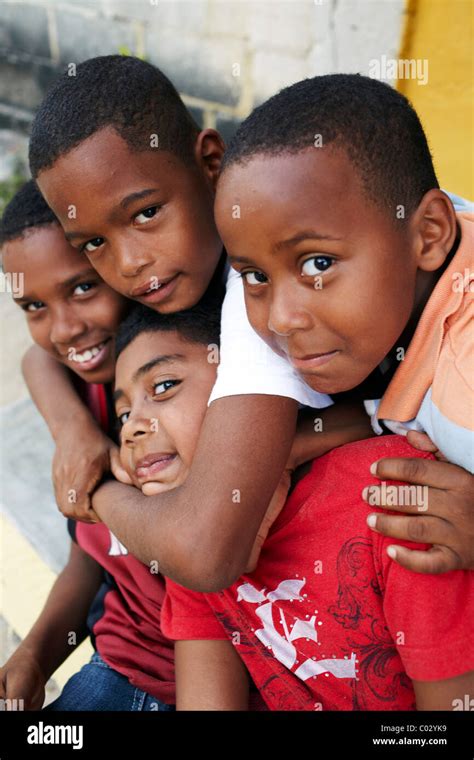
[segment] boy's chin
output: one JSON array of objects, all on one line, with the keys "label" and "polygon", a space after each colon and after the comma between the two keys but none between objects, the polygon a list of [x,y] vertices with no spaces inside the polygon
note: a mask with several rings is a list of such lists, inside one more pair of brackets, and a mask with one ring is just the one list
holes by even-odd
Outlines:
[{"label": "boy's chin", "polygon": [[165,482],[151,481],[144,483],[141,487],[142,493],[146,496],[161,494],[174,489],[183,483],[181,478],[177,478],[177,479],[171,482],[163,483]]}]

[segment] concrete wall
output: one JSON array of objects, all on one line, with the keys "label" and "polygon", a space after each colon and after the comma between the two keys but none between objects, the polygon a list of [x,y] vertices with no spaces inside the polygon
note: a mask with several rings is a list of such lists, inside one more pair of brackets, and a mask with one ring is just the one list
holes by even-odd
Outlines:
[{"label": "concrete wall", "polygon": [[340,71],[368,73],[369,61],[384,54],[391,57],[398,54],[404,11],[404,0],[27,0],[19,1],[0,0],[0,125],[27,130],[31,116],[52,80],[71,62],[77,63],[89,57],[124,50],[146,58],[161,67],[173,81],[202,125],[216,127],[228,138],[237,124],[254,106],[286,85],[312,75]]}]

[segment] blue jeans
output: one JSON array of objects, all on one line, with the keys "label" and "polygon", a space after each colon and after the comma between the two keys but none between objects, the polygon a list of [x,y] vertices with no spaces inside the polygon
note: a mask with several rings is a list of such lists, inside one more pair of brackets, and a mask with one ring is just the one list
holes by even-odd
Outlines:
[{"label": "blue jeans", "polygon": [[96,652],[88,663],[82,667],[80,671],[69,679],[59,697],[53,702],[43,709],[47,711],[171,711],[175,709],[173,705],[167,705],[151,695],[132,685],[126,677],[116,671],[101,659],[100,655]]}]

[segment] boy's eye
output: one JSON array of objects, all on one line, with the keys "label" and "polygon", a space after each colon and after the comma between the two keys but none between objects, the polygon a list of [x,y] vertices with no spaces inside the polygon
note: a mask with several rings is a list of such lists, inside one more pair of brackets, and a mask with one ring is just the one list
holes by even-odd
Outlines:
[{"label": "boy's eye", "polygon": [[268,280],[265,274],[261,272],[257,271],[252,271],[248,272],[244,272],[242,276],[248,285],[256,285],[265,284]]},{"label": "boy's eye", "polygon": [[125,412],[119,415],[118,416],[118,420],[121,426],[123,426],[127,421],[129,417],[130,412]]},{"label": "boy's eye", "polygon": [[23,307],[26,312],[33,312],[37,311],[46,305],[42,302],[40,301],[36,301],[27,304]]},{"label": "boy's eye", "polygon": [[94,283],[82,283],[75,286],[73,293],[75,296],[76,294],[80,295],[87,292],[91,289],[94,288]]},{"label": "boy's eye", "polygon": [[100,237],[96,237],[85,243],[81,248],[82,251],[93,252],[97,250],[104,242],[104,239]]},{"label": "boy's eye", "polygon": [[305,261],[302,266],[302,274],[310,276],[318,275],[328,270],[334,262],[334,258],[327,256],[315,256]]},{"label": "boy's eye", "polygon": [[145,209],[135,216],[134,221],[140,224],[144,224],[148,221],[155,216],[158,210],[158,204]]},{"label": "boy's eye", "polygon": [[181,381],[177,380],[166,380],[160,382],[153,385],[153,391],[154,395],[161,395],[170,389],[177,386]]}]

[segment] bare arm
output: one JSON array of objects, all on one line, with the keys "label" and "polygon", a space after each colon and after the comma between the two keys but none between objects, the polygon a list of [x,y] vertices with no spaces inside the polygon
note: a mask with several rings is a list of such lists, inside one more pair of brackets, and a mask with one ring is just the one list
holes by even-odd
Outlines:
[{"label": "bare arm", "polygon": [[239,577],[245,569],[259,526],[285,468],[293,441],[298,404],[293,400],[277,396],[247,395],[221,398],[212,403],[206,414],[190,474],[182,486],[166,493],[147,497],[133,487],[114,482],[103,483],[93,496],[93,508],[127,549],[146,564],[157,560],[162,573],[184,586],[199,591],[217,591],[227,587]]},{"label": "bare arm", "polygon": [[208,640],[176,641],[175,652],[177,711],[190,710],[223,711],[234,710],[243,711],[248,710],[249,696],[249,680],[245,666],[230,642],[222,640],[209,641]]},{"label": "bare arm", "polygon": [[[112,454],[117,448],[113,443],[101,430],[76,391],[66,368],[38,346],[34,345],[26,353],[22,361],[22,369],[25,380],[33,400],[44,419],[56,444],[56,450],[53,462],[53,482],[57,504],[66,516],[85,521],[96,521],[97,517],[91,509],[90,496],[105,472],[109,471]],[[75,502],[69,498],[73,491]]]},{"label": "bare arm", "polygon": [[95,421],[75,390],[66,368],[37,345],[33,345],[27,351],[22,360],[22,372],[30,394],[35,404],[46,423],[55,441],[60,437],[66,427],[77,421],[79,423],[96,426]]},{"label": "bare arm", "polygon": [[428,710],[443,711],[451,711],[458,706],[458,709],[465,709],[465,694],[470,700],[474,694],[474,670],[463,675],[442,681],[430,682],[413,681],[416,698],[417,709],[424,711]]},{"label": "bare arm", "polygon": [[44,686],[47,680],[81,642],[87,635],[86,620],[91,603],[100,586],[102,571],[99,565],[72,541],[68,563],[55,581],[42,612],[30,631],[18,648],[0,670],[0,696],[7,698],[20,698],[25,700],[26,709],[40,709],[44,696]]},{"label": "bare arm", "polygon": [[296,433],[292,447],[289,465],[292,470],[308,461],[323,455],[334,448],[345,444],[374,436],[369,417],[361,404],[354,401],[341,401],[322,410],[305,408],[299,412]]}]

